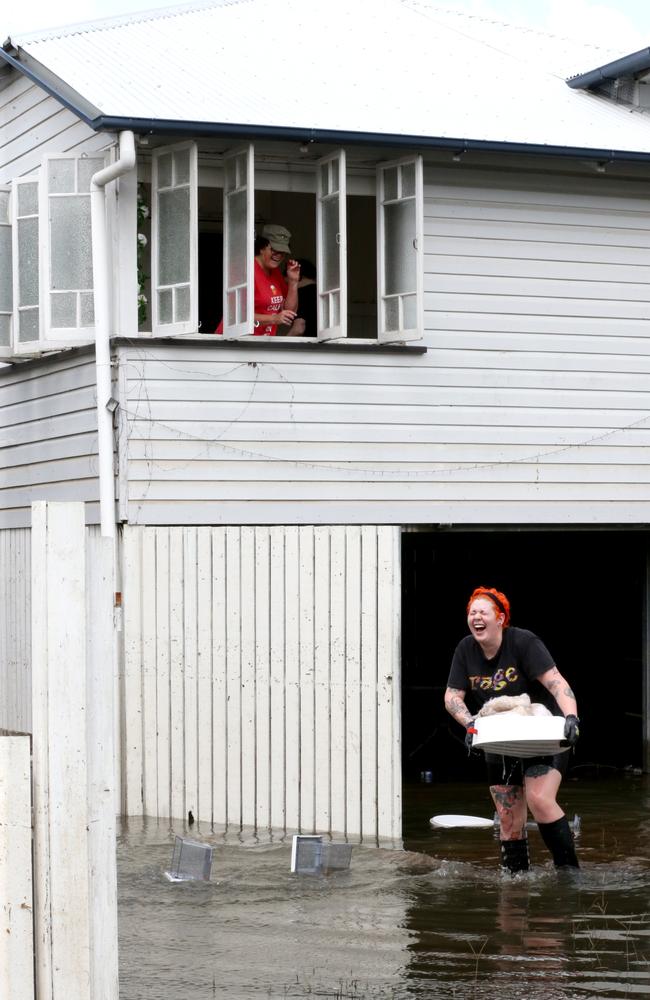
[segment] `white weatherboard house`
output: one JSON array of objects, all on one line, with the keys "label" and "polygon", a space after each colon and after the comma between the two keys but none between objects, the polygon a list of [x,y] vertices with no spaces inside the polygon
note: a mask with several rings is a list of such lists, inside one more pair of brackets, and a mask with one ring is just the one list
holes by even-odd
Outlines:
[{"label": "white weatherboard house", "polygon": [[[378,0],[369,19],[363,4],[296,0],[201,0],[193,4],[7,40],[0,52],[0,298],[1,532],[0,727],[29,732],[31,502],[84,500],[88,538],[116,537],[117,685],[122,812],[129,816],[194,817],[206,826],[330,832],[374,842],[401,838],[401,750],[416,724],[407,704],[425,684],[404,685],[402,648],[416,643],[443,686],[449,657],[435,644],[448,567],[477,566],[482,578],[464,579],[453,609],[460,612],[470,587],[498,578],[482,556],[492,544],[512,568],[533,536],[542,540],[522,577],[570,587],[580,600],[565,613],[583,628],[586,594],[593,634],[607,609],[613,558],[616,593],[625,586],[637,651],[629,669],[638,756],[647,765],[648,706],[645,566],[650,488],[650,49],[626,55],[450,12],[423,0]],[[318,266],[318,337],[252,337],[253,235],[268,221],[290,229],[293,252]],[[437,597],[414,628],[405,588],[415,569]],[[587,661],[565,665],[579,692],[600,686],[593,636]],[[601,554],[597,579],[586,553]],[[223,314],[224,336],[212,334]]]}]

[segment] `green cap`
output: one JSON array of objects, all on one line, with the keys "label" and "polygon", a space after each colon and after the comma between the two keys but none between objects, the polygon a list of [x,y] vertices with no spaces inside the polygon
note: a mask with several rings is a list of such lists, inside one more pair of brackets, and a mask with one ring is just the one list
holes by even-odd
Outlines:
[{"label": "green cap", "polygon": [[262,236],[268,240],[271,247],[278,252],[291,253],[289,242],[291,234],[287,229],[279,225],[272,224],[268,224],[263,227]]}]

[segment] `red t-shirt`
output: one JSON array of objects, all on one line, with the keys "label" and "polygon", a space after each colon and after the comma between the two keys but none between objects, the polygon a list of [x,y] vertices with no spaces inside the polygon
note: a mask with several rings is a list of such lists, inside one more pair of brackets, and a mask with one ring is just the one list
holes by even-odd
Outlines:
[{"label": "red t-shirt", "polygon": [[[276,268],[268,274],[255,258],[254,263],[254,314],[269,314],[278,313],[282,310],[288,291],[288,285],[280,269]],[[277,324],[260,324],[253,329],[253,335],[266,335],[273,336],[277,334]],[[218,335],[223,333],[223,318],[215,331]]]}]

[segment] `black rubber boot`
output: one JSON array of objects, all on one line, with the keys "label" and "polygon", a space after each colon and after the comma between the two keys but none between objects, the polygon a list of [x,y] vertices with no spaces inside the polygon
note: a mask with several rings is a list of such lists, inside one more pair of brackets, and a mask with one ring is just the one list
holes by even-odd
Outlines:
[{"label": "black rubber boot", "polygon": [[574,840],[566,815],[550,823],[538,823],[538,827],[543,840],[552,855],[555,867],[567,867],[580,868],[575,851]]},{"label": "black rubber boot", "polygon": [[527,839],[500,841],[501,853],[501,866],[514,874],[521,871],[528,871],[529,865],[528,843]]}]

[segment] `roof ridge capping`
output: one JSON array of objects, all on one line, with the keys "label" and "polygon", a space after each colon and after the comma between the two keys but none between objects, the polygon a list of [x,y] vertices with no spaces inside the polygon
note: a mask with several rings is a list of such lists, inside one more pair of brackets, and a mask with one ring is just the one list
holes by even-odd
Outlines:
[{"label": "roof ridge capping", "polygon": [[191,0],[191,2],[154,7],[145,10],[81,22],[46,28],[23,34],[17,33],[15,37],[7,40],[18,43],[44,41],[76,34],[107,30],[129,24],[134,24],[152,20],[163,20],[212,8],[235,6],[252,2],[249,0]]},{"label": "roof ridge capping", "polygon": [[609,82],[622,78],[632,79],[641,76],[650,71],[650,47],[648,47],[615,60],[581,74],[569,77],[566,81],[567,85],[573,89],[592,89]]}]

